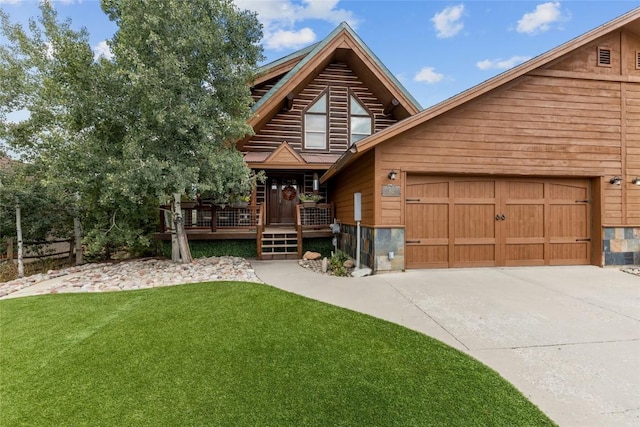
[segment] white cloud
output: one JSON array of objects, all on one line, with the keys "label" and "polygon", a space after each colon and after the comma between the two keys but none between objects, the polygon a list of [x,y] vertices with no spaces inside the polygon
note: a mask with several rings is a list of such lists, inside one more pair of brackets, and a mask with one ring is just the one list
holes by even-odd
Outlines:
[{"label": "white cloud", "polygon": [[562,19],[560,2],[549,2],[537,5],[535,11],[524,14],[522,18],[518,21],[517,30],[518,32],[523,33],[532,34],[549,30],[552,23],[557,22]]},{"label": "white cloud", "polygon": [[460,5],[448,7],[440,12],[435,14],[431,20],[434,24],[438,38],[449,38],[455,36],[463,29],[464,25],[462,21],[462,17],[464,10],[464,5],[460,3]]},{"label": "white cloud", "polygon": [[311,28],[304,28],[298,31],[278,30],[271,35],[268,40],[265,40],[265,48],[267,49],[280,50],[288,48],[293,48],[295,49],[303,47],[313,43],[316,39],[316,35]]},{"label": "white cloud", "polygon": [[514,56],[508,59],[499,59],[491,60],[487,59],[476,63],[477,68],[481,70],[485,70],[496,69],[504,70],[509,69],[526,61],[532,57],[526,56]]},{"label": "white cloud", "polygon": [[434,67],[424,67],[414,76],[414,81],[419,82],[436,83],[440,81],[444,78],[444,75],[436,72]]},{"label": "white cloud", "polygon": [[113,54],[110,49],[110,48],[105,40],[103,40],[96,45],[92,49],[94,53],[94,60],[96,60],[101,56],[107,59],[107,60],[111,60],[113,58]]},{"label": "white cloud", "polygon": [[[319,20],[328,22],[336,25],[344,21],[353,27],[357,27],[358,21],[350,10],[338,8],[339,0],[303,0],[299,1],[289,0],[234,0],[235,4],[242,9],[247,9],[257,12],[259,21],[263,24],[263,43],[267,49],[279,50],[300,48],[316,41],[316,35],[308,28],[296,29],[296,25],[306,20]],[[304,41],[297,38],[304,37]],[[313,38],[309,37],[313,34]]]}]

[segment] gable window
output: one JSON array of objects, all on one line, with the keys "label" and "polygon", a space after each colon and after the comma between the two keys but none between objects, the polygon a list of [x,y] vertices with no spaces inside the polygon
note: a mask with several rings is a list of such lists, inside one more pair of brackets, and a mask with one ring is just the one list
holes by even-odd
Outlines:
[{"label": "gable window", "polygon": [[326,149],[327,145],[327,116],[327,94],[324,93],[309,106],[304,115],[304,147],[307,149]]},{"label": "gable window", "polygon": [[352,145],[358,141],[370,135],[372,131],[372,119],[370,114],[355,96],[350,95],[350,145]]}]

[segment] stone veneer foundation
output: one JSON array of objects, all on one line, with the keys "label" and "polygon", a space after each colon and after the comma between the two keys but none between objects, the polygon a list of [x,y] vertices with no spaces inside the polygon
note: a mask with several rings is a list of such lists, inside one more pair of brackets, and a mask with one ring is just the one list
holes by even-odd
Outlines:
[{"label": "stone veneer foundation", "polygon": [[603,252],[603,266],[630,265],[640,265],[640,227],[604,227]]},{"label": "stone veneer foundation", "polygon": [[[405,242],[404,229],[400,228],[373,228],[361,226],[361,238],[360,259],[361,267],[365,266],[370,268],[376,273],[404,270],[404,246]],[[341,233],[338,248],[355,259],[356,258],[357,238],[357,227],[352,225],[341,225]],[[393,252],[393,259],[389,259],[390,252]]]},{"label": "stone veneer foundation", "polygon": [[[361,245],[360,258],[361,266],[369,267],[376,273],[405,270],[404,246],[404,228],[379,228],[361,227]],[[605,227],[603,243],[603,266],[640,265],[640,227]],[[350,256],[356,259],[356,226],[343,224],[338,247]],[[394,256],[393,260],[388,259],[391,251]]]}]

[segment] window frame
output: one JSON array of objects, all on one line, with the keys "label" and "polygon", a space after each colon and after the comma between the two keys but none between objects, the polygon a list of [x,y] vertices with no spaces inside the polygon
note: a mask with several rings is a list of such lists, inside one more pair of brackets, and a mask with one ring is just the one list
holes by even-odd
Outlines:
[{"label": "window frame", "polygon": [[[358,96],[350,90],[349,92],[348,103],[348,146],[351,147],[356,143],[361,140],[373,134],[375,124],[374,119],[374,115],[369,109],[364,102],[362,102]],[[370,128],[368,134],[356,133],[356,135],[365,135],[362,137],[355,141],[353,141],[352,120],[353,117],[360,117],[362,118],[367,117],[370,121]],[[352,112],[351,105],[352,97],[358,105],[367,113],[366,115],[362,114],[353,114]]]},{"label": "window frame", "polygon": [[[303,141],[302,145],[304,150],[310,150],[317,151],[321,150],[326,151],[328,148],[329,122],[329,91],[328,88],[323,91],[306,106],[302,113],[302,137]],[[311,147],[307,145],[307,115],[317,117],[324,116],[325,127],[324,128],[324,146]],[[324,113],[314,112],[308,112],[325,96],[325,109]],[[308,132],[315,132],[315,134],[320,134],[320,132],[313,130]]]}]

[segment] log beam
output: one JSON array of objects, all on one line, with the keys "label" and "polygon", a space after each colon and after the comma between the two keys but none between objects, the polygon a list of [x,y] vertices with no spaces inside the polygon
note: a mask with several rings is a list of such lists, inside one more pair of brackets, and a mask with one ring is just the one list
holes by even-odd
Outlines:
[{"label": "log beam", "polygon": [[383,113],[385,116],[389,116],[392,112],[400,103],[397,99],[396,100],[395,98],[391,100],[389,104],[386,105],[383,111]]}]

